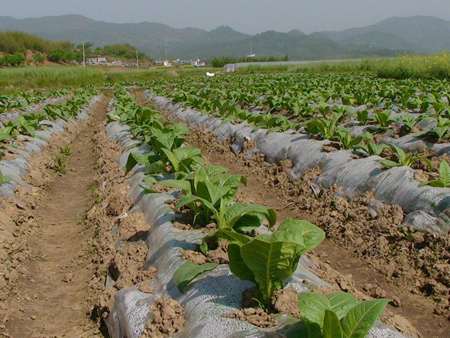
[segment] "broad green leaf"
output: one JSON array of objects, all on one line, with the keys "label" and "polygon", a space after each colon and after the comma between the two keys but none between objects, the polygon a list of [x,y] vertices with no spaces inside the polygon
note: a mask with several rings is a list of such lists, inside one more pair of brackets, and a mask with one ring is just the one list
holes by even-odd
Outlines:
[{"label": "broad green leaf", "polygon": [[311,338],[309,335],[307,326],[304,322],[300,321],[296,323],[291,325],[290,325],[286,332],[287,338]]},{"label": "broad green leaf", "polygon": [[220,174],[229,171],[229,169],[225,167],[221,166],[219,166],[211,165],[206,168],[206,172],[209,177],[212,177],[218,174]]},{"label": "broad green leaf", "polygon": [[382,165],[388,167],[395,167],[402,166],[402,164],[389,160],[383,160],[379,162]]},{"label": "broad green leaf", "polygon": [[149,154],[135,153],[130,153],[127,160],[126,167],[125,165],[126,173],[127,173],[133,169],[137,164],[146,165],[146,166],[149,164],[148,159]]},{"label": "broad green leaf", "polygon": [[325,310],[331,310],[331,308],[328,300],[325,296],[321,295],[311,292],[303,292],[298,294],[298,304],[300,311],[302,319],[310,323],[317,323],[321,327],[323,327],[323,322],[325,314]]},{"label": "broad green leaf", "polygon": [[445,159],[443,159],[440,164],[439,169],[439,180],[443,182],[444,187],[450,187],[450,167],[448,163]]},{"label": "broad green leaf", "polygon": [[222,198],[227,195],[231,188],[227,186],[218,186],[208,181],[204,181],[206,182],[199,182],[197,186],[197,189],[196,194],[204,199],[209,201],[210,202],[215,206],[219,203]]},{"label": "broad green leaf", "polygon": [[208,271],[212,270],[219,265],[215,263],[207,263],[199,265],[190,261],[187,261],[175,271],[173,275],[173,280],[178,289],[182,293],[184,293],[184,290],[189,283],[198,275]]},{"label": "broad green leaf", "polygon": [[289,277],[295,271],[292,271],[292,261],[296,259],[297,244],[291,242],[269,241],[269,235],[257,237],[250,242],[241,246],[241,252],[242,258],[246,265],[254,274],[258,289],[261,294],[263,302],[268,305],[275,290],[281,288],[283,280]]},{"label": "broad green leaf", "polygon": [[276,215],[275,211],[271,208],[263,206],[257,205],[248,205],[239,203],[235,203],[227,209],[225,216],[226,226],[233,228],[237,231],[250,231],[260,226],[266,218],[269,222],[269,227],[271,227],[275,224],[276,220]]},{"label": "broad green leaf", "polygon": [[340,291],[341,292],[335,292],[325,295],[325,296],[329,302],[330,309],[334,311],[339,319],[339,320],[343,318],[348,312],[352,308],[362,302],[358,301],[355,297],[349,293]]},{"label": "broad green leaf", "polygon": [[447,161],[443,159],[440,164],[439,169],[439,179],[421,183],[419,186],[423,186],[428,185],[435,187],[442,187],[442,188],[446,187],[450,187],[450,168]]},{"label": "broad green leaf", "polygon": [[184,180],[169,179],[167,180],[163,180],[158,182],[159,184],[167,186],[172,188],[179,189],[184,191],[186,195],[190,195],[192,194],[191,187],[189,182]]},{"label": "broad green leaf", "polygon": [[154,162],[147,165],[147,168],[145,172],[146,175],[153,174],[165,173],[167,172],[165,163],[164,163],[160,160],[155,162]]},{"label": "broad green leaf", "polygon": [[222,175],[217,175],[213,177],[211,177],[211,182],[217,185],[222,186],[227,186],[235,188],[237,188],[241,182],[245,185],[247,184],[247,180],[245,176],[236,174],[220,174]]},{"label": "broad green leaf", "polygon": [[383,312],[390,300],[388,299],[377,299],[375,300],[367,301],[359,304],[352,308],[348,313],[341,321],[342,328],[344,333],[344,337],[349,338],[364,338],[371,328],[375,323],[378,318]]},{"label": "broad green leaf", "polygon": [[[220,217],[219,212],[214,205],[207,200],[197,196],[193,195],[188,195],[181,198],[177,204],[176,208],[178,209],[186,205],[195,211],[196,215],[199,219],[198,223],[204,226],[206,226],[211,220],[213,214],[217,222]],[[196,203],[200,203],[203,207],[203,211],[196,206]]]},{"label": "broad green leaf", "polygon": [[278,228],[273,235],[276,240],[280,241],[284,241],[293,242],[303,247],[303,249],[300,254],[302,254],[313,249],[319,245],[325,238],[325,234],[323,230],[316,226],[306,221],[302,220],[295,220],[289,218],[282,222]]},{"label": "broad green leaf", "polygon": [[440,140],[444,138],[445,134],[448,132],[449,128],[448,126],[444,126],[440,127],[437,126],[432,129],[432,131],[436,133],[436,134]]},{"label": "broad green leaf", "polygon": [[399,147],[393,144],[390,144],[390,146],[393,150],[396,155],[397,155],[399,162],[400,163],[404,163],[406,158],[407,157],[405,152]]},{"label": "broad green leaf", "polygon": [[171,125],[171,129],[174,130],[172,131],[178,135],[186,135],[190,134],[190,129],[185,124],[181,123],[175,123]]},{"label": "broad green leaf", "polygon": [[229,243],[228,247],[229,265],[231,272],[237,277],[242,280],[246,280],[256,284],[255,276],[251,269],[250,270],[242,258],[241,251],[241,245],[236,243]]},{"label": "broad green leaf", "polygon": [[218,229],[208,234],[205,238],[212,237],[214,237],[227,240],[232,243],[236,243],[240,245],[241,246],[251,241],[251,238],[243,234],[234,231],[230,229]]},{"label": "broad green leaf", "polygon": [[199,167],[194,174],[194,187],[196,192],[197,190],[198,185],[200,182],[204,182],[209,180],[209,177],[204,167]]},{"label": "broad green leaf", "polygon": [[341,325],[339,320],[335,312],[329,310],[325,310],[324,322],[323,329],[323,338],[344,338]]},{"label": "broad green leaf", "polygon": [[172,165],[174,171],[176,172],[180,171],[180,162],[176,155],[171,151],[169,149],[163,148],[160,150],[164,152],[164,153],[167,157],[169,161]]},{"label": "broad green leaf", "polygon": [[182,207],[187,205],[188,206],[192,204],[192,203],[199,202],[203,205],[212,210],[213,209],[215,209],[213,204],[206,200],[198,196],[194,195],[187,195],[182,197],[181,197],[176,206],[176,209],[180,209]]},{"label": "broad green leaf", "polygon": [[24,126],[30,136],[33,137],[35,136],[35,127],[31,126],[33,125],[25,124],[25,126]]},{"label": "broad green leaf", "polygon": [[317,323],[308,323],[310,322],[306,323],[306,324],[308,332],[308,338],[323,338],[322,329]]}]

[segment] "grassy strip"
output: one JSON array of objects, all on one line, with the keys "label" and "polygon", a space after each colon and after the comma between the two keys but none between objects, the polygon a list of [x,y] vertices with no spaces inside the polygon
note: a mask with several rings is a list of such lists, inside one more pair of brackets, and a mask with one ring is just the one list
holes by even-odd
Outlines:
[{"label": "grassy strip", "polygon": [[384,78],[393,78],[397,79],[414,78],[439,79],[450,79],[450,52],[442,52],[437,54],[424,56],[425,55],[406,55],[384,62],[378,67],[375,69],[377,76]]},{"label": "grassy strip", "polygon": [[118,71],[110,70],[106,67],[88,67],[84,68],[79,66],[45,66],[41,67],[9,68],[0,69],[0,90],[5,93],[26,90],[42,88],[49,89],[56,89],[69,86],[77,88],[83,85],[102,85],[110,83],[145,81],[163,78],[186,77],[203,75],[208,71],[214,71],[214,68],[159,68],[143,70],[132,70],[126,69]]},{"label": "grassy strip", "polygon": [[70,86],[74,87],[78,87],[84,84],[99,84],[103,82],[103,75],[101,71],[95,69],[78,67],[62,66],[51,66],[47,67],[34,67],[16,68],[0,69],[0,89],[5,91],[37,89],[39,88],[52,89]]},{"label": "grassy strip", "polygon": [[385,60],[383,59],[364,59],[362,60],[354,60],[332,61],[314,62],[303,64],[268,65],[268,66],[253,65],[237,68],[236,73],[243,74],[249,74],[262,73],[266,74],[281,73],[317,73],[340,72],[374,71],[379,64]]},{"label": "grassy strip", "polygon": [[252,65],[245,67],[238,68],[236,73],[243,74],[263,74],[286,73],[317,73],[340,72],[357,72],[361,71],[368,72],[372,72],[381,78],[386,78],[403,79],[410,78],[433,79],[450,79],[450,52],[442,52],[434,55],[404,55],[396,58],[352,60],[344,61],[327,61],[296,65],[278,65],[268,66]]}]

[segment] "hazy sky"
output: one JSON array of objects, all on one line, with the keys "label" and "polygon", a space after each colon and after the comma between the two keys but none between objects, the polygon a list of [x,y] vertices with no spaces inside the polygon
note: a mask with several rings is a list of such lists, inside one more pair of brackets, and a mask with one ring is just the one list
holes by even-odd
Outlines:
[{"label": "hazy sky", "polygon": [[151,0],[0,0],[0,15],[13,17],[17,19],[32,17],[52,16],[68,14],[80,14],[92,19],[113,23],[160,22],[176,28],[193,27],[210,30],[222,25],[227,25],[238,31],[253,34],[269,30],[284,32],[294,29],[298,29],[306,33],[328,30],[341,30],[354,27],[360,27],[372,24],[393,16],[402,16],[427,15],[450,20],[450,0],[284,0],[161,0],[157,1]]}]

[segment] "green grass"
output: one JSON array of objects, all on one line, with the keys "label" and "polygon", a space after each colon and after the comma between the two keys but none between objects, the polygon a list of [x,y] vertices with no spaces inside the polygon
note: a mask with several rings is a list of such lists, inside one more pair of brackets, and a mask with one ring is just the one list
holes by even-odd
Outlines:
[{"label": "green grass", "polygon": [[444,52],[432,55],[405,55],[394,58],[353,60],[330,62],[328,61],[297,65],[281,65],[265,66],[253,65],[238,68],[236,73],[243,74],[263,74],[286,73],[317,73],[340,72],[371,72],[382,78],[404,79],[409,78],[438,79],[450,79],[450,52]]},{"label": "green grass", "polygon": [[69,86],[76,88],[85,85],[101,85],[113,83],[146,81],[150,80],[163,78],[186,77],[203,75],[208,71],[216,71],[212,68],[173,68],[132,70],[126,69],[122,71],[111,71],[106,67],[88,67],[84,68],[80,66],[44,66],[42,67],[6,68],[0,69],[0,91],[5,93],[23,90],[40,89],[54,89],[65,88]]},{"label": "green grass", "polygon": [[443,52],[433,55],[406,55],[381,63],[375,70],[377,76],[384,78],[393,78],[397,79],[414,78],[441,79],[450,79],[450,52]]},{"label": "green grass", "polygon": [[239,67],[236,72],[240,74],[256,74],[293,73],[316,73],[339,72],[349,72],[370,71],[374,71],[381,63],[386,61],[388,59],[364,59],[362,60],[327,61],[319,62],[314,62],[306,64],[273,65],[262,66],[258,65],[252,65],[245,67]]},{"label": "green grass", "polygon": [[49,89],[54,89],[63,88],[68,86],[79,87],[84,84],[99,84],[103,83],[103,73],[99,70],[90,68],[86,68],[71,66],[50,66],[48,67],[38,67],[10,68],[0,69],[0,89],[4,91],[38,89],[42,88]]}]

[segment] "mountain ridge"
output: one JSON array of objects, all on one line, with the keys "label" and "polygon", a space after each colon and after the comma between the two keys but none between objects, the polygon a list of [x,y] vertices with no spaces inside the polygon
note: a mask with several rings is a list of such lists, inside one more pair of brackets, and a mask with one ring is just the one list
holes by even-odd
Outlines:
[{"label": "mountain ridge", "polygon": [[292,59],[382,56],[392,56],[405,51],[412,52],[430,53],[445,49],[450,49],[450,21],[427,16],[401,17],[393,17],[368,26],[337,31],[314,32],[308,35],[296,29],[284,33],[271,30],[252,35],[239,32],[228,26],[220,26],[210,31],[192,27],[174,28],[162,23],[151,22],[129,23],[110,23],[94,20],[78,14],[70,14],[59,16],[49,16],[38,18],[15,19],[8,16],[0,16],[0,31],[9,30],[18,30],[37,35],[50,40],[68,40],[75,44],[91,41],[96,47],[114,44],[129,43],[154,58],[162,58],[169,53],[169,58],[210,58],[216,56],[244,57],[251,51],[261,57],[283,57],[287,55]]}]

